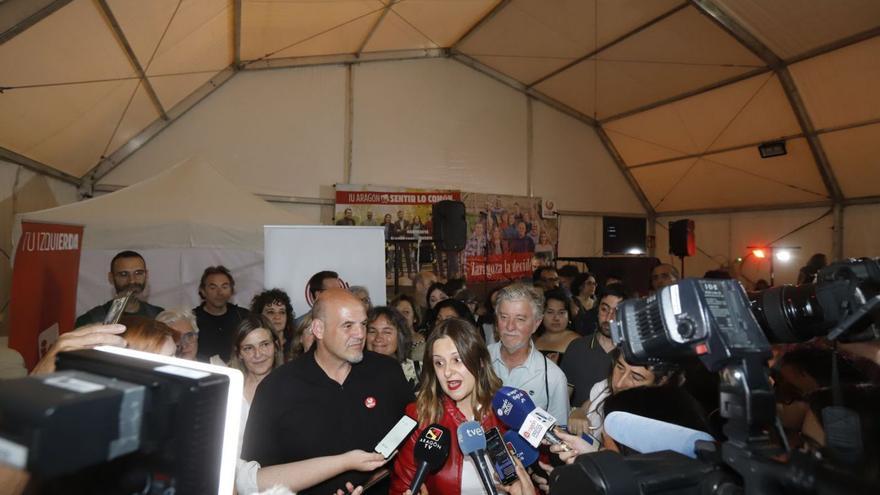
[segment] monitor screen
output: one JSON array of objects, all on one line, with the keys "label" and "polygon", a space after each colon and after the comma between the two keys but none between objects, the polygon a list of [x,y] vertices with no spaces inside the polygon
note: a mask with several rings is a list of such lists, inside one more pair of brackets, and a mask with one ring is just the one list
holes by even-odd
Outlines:
[{"label": "monitor screen", "polygon": [[606,255],[617,254],[644,255],[646,252],[646,230],[647,222],[645,218],[627,217],[609,217],[607,216],[603,218],[603,253]]}]

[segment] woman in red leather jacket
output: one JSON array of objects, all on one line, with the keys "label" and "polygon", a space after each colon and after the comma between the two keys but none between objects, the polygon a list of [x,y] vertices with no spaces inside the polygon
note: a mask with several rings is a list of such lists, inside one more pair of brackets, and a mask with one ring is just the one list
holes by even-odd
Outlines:
[{"label": "woman in red leather jacket", "polygon": [[[461,319],[453,318],[439,323],[426,342],[425,362],[417,401],[407,406],[406,413],[417,420],[419,425],[402,447],[395,463],[389,495],[402,495],[409,487],[417,469],[414,459],[413,450],[419,436],[428,425],[435,423],[445,426],[451,434],[451,446],[448,459],[441,470],[426,477],[424,485],[431,495],[460,495],[464,493],[484,493],[472,460],[464,457],[459,447],[456,432],[461,423],[472,420],[479,421],[485,430],[492,427],[503,428],[492,410],[491,401],[494,394],[503,383],[494,373],[488,351],[472,324]],[[463,477],[463,469],[470,471]]]}]

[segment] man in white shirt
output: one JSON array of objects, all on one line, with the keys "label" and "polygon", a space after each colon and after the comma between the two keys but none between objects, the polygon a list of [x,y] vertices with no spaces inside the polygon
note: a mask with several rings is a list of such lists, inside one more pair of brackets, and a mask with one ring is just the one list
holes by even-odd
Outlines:
[{"label": "man in white shirt", "polygon": [[528,393],[535,405],[546,410],[557,419],[559,425],[567,422],[569,407],[567,380],[560,368],[536,349],[532,341],[532,336],[541,324],[543,313],[543,294],[533,287],[521,284],[514,284],[499,290],[495,307],[497,328],[499,333],[500,341],[489,346],[489,351],[495,372],[502,380],[504,385],[521,389]]}]

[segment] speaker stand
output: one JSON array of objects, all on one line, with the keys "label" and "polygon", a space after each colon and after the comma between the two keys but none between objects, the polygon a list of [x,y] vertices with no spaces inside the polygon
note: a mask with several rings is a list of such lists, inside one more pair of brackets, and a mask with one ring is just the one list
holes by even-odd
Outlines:
[{"label": "speaker stand", "polygon": [[686,258],[683,256],[679,256],[680,262],[680,278],[685,278],[684,259]]}]

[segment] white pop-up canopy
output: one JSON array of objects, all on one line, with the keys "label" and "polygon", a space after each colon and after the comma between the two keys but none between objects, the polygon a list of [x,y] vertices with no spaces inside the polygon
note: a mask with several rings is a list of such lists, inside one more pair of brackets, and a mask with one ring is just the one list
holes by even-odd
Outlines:
[{"label": "white pop-up canopy", "polygon": [[131,248],[145,256],[149,272],[150,302],[164,307],[195,306],[198,302],[197,285],[205,266],[223,264],[232,270],[236,278],[237,302],[245,306],[254,293],[262,289],[263,224],[287,225],[304,223],[303,219],[271,205],[234,185],[203,160],[190,158],[149,179],[108,195],[60,207],[19,215],[18,220],[84,225],[84,232],[77,307],[78,314],[107,300],[113,293],[107,279],[110,259],[119,251]]}]

